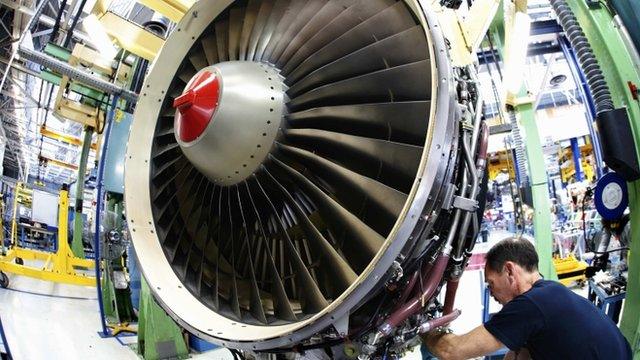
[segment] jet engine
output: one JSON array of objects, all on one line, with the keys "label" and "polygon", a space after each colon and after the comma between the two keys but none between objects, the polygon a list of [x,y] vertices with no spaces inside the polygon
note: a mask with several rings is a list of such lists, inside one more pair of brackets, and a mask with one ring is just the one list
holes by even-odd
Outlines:
[{"label": "jet engine", "polygon": [[[473,67],[454,68],[430,1],[365,0],[199,0],[173,30],[151,68],[140,93],[129,140],[125,170],[125,197],[128,226],[143,274],[156,300],[176,322],[196,335],[222,346],[253,352],[279,352],[342,347],[343,353],[334,357],[372,357],[402,353],[423,332],[449,322],[460,313],[452,308],[456,285],[470,255],[478,228],[488,131],[481,117],[482,106]],[[446,298],[441,304],[435,297],[447,281]]]}]

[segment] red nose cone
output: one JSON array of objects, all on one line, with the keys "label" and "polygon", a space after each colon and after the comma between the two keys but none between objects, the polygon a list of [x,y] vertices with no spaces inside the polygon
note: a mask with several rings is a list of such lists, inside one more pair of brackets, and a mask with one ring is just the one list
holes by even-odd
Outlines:
[{"label": "red nose cone", "polygon": [[209,71],[203,71],[195,76],[185,90],[183,94],[176,98],[173,103],[173,107],[177,109],[174,125],[180,140],[184,142],[190,142],[198,138],[204,131],[211,120],[214,113],[218,105],[220,92],[220,83],[215,74]]}]

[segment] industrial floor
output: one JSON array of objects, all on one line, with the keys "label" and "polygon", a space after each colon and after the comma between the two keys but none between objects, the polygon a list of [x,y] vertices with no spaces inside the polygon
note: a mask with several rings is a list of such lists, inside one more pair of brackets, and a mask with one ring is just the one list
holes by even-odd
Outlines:
[{"label": "industrial floor", "polygon": [[[127,345],[136,341],[135,335],[116,338],[101,338],[98,334],[100,327],[96,289],[92,287],[73,286],[42,281],[26,277],[9,274],[10,280],[10,289],[0,289],[0,316],[11,352],[15,360],[63,359],[139,359],[138,355]],[[195,356],[192,358],[223,360],[234,358],[225,348]]]},{"label": "industrial floor", "polygon": [[[135,342],[136,337],[102,338],[97,334],[100,328],[96,290],[92,287],[83,287],[52,283],[10,274],[10,289],[0,289],[0,316],[13,357],[17,360],[60,359],[139,359],[138,355],[127,345]],[[461,317],[451,325],[457,334],[466,332],[482,323],[482,271],[466,271],[462,277],[455,307],[463,310]],[[225,348],[191,357],[199,359],[234,359]],[[487,244],[478,244],[478,252],[486,252],[493,243],[507,237],[510,233],[491,233]],[[422,358],[417,348],[404,359],[416,360]],[[493,302],[490,307],[492,312],[498,310],[499,306]]]}]

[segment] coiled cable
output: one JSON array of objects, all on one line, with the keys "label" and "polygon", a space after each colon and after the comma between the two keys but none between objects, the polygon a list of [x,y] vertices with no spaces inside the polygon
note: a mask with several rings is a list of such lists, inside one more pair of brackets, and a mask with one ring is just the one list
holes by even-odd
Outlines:
[{"label": "coiled cable", "polygon": [[580,66],[584,74],[595,104],[597,117],[604,112],[611,111],[615,109],[609,88],[607,84],[599,64],[587,39],[575,15],[565,0],[549,0],[558,17],[560,23],[576,54]]}]

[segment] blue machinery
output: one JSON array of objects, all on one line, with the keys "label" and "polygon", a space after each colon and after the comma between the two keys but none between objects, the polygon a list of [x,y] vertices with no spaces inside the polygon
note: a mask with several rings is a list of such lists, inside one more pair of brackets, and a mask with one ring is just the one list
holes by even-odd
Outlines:
[{"label": "blue machinery", "polygon": [[104,169],[106,161],[106,156],[103,156],[107,153],[109,144],[110,136],[112,130],[114,115],[118,100],[118,96],[114,96],[108,115],[105,126],[106,126],[106,134],[104,140],[102,153],[103,155],[100,160],[97,179],[96,211],[95,222],[95,233],[94,240],[95,258],[96,280],[96,284],[100,315],[101,326],[103,335],[107,336],[109,333],[107,329],[106,318],[104,310],[103,297],[101,279],[100,252],[100,235],[101,231],[100,226],[100,219],[102,207],[103,194],[102,193]]},{"label": "blue machinery", "polygon": [[[7,355],[8,359],[12,359],[12,358],[8,342],[6,338],[6,335],[4,331],[1,319],[0,320],[0,341],[4,348],[4,353]],[[1,351],[0,354],[2,354]]]}]

